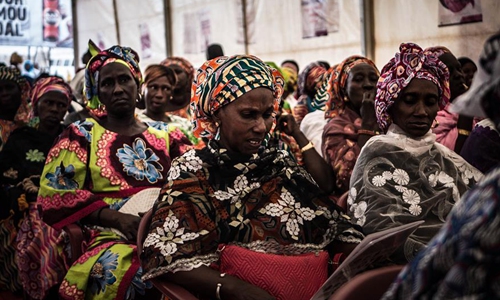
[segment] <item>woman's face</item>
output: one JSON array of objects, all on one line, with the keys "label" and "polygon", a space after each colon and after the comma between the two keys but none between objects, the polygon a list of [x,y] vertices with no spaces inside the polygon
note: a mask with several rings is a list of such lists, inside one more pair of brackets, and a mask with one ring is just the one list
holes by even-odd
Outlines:
[{"label": "woman's face", "polygon": [[476,73],[477,69],[477,68],[474,64],[469,62],[470,63],[464,63],[466,64],[462,65],[462,70],[464,74],[465,78],[465,82],[468,87],[470,87],[471,86],[474,75]]},{"label": "woman's face", "polygon": [[220,140],[221,146],[226,148],[231,151],[246,154],[253,154],[257,152],[266,135],[270,130],[273,124],[274,118],[273,114],[274,104],[274,97],[272,91],[266,88],[258,88],[246,93],[233,102],[223,107],[216,115],[215,120],[219,123],[220,129]]},{"label": "woman's face", "polygon": [[147,111],[154,114],[161,113],[165,113],[167,110],[168,101],[172,95],[172,86],[170,82],[166,76],[162,76],[148,82],[146,86],[145,98],[146,102],[146,107]]},{"label": "woman's face", "polygon": [[447,67],[449,71],[450,75],[449,84],[450,82],[450,101],[452,101],[456,98],[462,94],[467,91],[467,87],[465,83],[465,76],[463,72],[460,64],[454,55],[450,53],[443,53],[439,58]]},{"label": "woman's face", "polygon": [[420,137],[426,134],[430,129],[439,109],[439,97],[438,88],[432,81],[421,79],[413,79],[409,84],[402,92],[400,96],[389,110],[389,114],[396,125],[397,125],[409,135],[413,137]]},{"label": "woman's face", "polygon": [[57,126],[63,119],[67,111],[69,106],[67,97],[63,93],[55,91],[49,91],[42,96],[39,100],[36,107],[37,113],[40,119],[40,123]]},{"label": "woman's face", "polygon": [[356,109],[360,109],[363,98],[363,94],[366,92],[375,92],[376,85],[379,77],[375,68],[370,65],[365,63],[361,63],[353,67],[349,73],[346,83],[345,90],[349,100]]},{"label": "woman's face", "polygon": [[21,91],[17,83],[13,81],[7,80],[0,80],[0,105],[1,109],[6,113],[3,114],[12,114],[12,117],[16,113],[21,103]]},{"label": "woman's face", "polygon": [[100,71],[98,88],[99,90],[99,99],[106,107],[107,114],[123,117],[125,115],[134,114],[136,99],[138,95],[138,86],[128,67],[120,63],[114,63],[106,64]]}]

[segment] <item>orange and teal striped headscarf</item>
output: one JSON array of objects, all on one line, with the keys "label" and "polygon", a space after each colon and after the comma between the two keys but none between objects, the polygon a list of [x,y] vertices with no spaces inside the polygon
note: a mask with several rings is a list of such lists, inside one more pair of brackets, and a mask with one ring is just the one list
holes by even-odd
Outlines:
[{"label": "orange and teal striped headscarf", "polygon": [[275,113],[279,108],[279,103],[283,94],[284,80],[281,74],[276,70],[267,65],[257,57],[248,55],[238,55],[230,57],[223,56],[207,61],[200,67],[196,73],[192,88],[191,108],[193,112],[193,127],[194,135],[200,138],[202,137],[210,139],[214,138],[217,128],[213,116],[222,107],[234,101],[246,93],[252,90],[261,87],[265,87],[273,91],[275,99]]}]

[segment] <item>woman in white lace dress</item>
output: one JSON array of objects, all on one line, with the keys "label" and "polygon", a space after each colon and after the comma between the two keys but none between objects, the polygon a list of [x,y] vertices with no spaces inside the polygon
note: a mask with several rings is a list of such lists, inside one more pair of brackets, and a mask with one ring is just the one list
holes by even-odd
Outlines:
[{"label": "woman in white lace dress", "polygon": [[449,100],[449,73],[447,67],[434,56],[423,51],[418,45],[409,43],[400,45],[400,52],[384,67],[377,85],[377,93],[375,101],[377,120],[380,127],[386,134],[371,138],[362,149],[351,177],[348,205],[348,211],[354,222],[362,226],[365,233],[369,234],[419,220],[426,220],[408,239],[402,248],[392,256],[395,263],[404,263],[410,261],[419,250],[423,248],[440,229],[452,207],[468,189],[476,183],[482,174],[457,154],[436,142],[435,136],[430,130],[433,121],[439,109],[444,107]]}]

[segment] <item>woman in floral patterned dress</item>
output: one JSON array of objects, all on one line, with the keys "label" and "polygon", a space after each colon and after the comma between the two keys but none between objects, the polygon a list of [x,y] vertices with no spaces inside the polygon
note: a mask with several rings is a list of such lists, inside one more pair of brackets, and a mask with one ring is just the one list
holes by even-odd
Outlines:
[{"label": "woman in floral patterned dress", "polygon": [[[316,252],[326,249],[343,252],[343,247],[352,248],[363,237],[319,188],[309,174],[285,151],[264,143],[273,125],[283,87],[283,79],[279,73],[254,56],[218,57],[206,62],[198,71],[193,85],[191,106],[194,112],[195,133],[210,140],[202,150],[191,150],[173,161],[167,184],[163,189],[155,208],[148,234],[144,243],[143,264],[145,271],[144,279],[162,276],[162,280],[170,280],[182,285],[201,297],[223,299],[274,299],[267,291],[229,274],[223,275],[208,266],[218,261],[217,247],[221,244],[234,244],[252,250],[269,253],[293,255]],[[312,146],[303,151],[305,155],[313,150]]]},{"label": "woman in floral patterned dress", "polygon": [[445,65],[432,54],[426,53],[417,45],[409,43],[400,45],[400,52],[384,67],[377,85],[377,94],[375,100],[378,125],[387,134],[372,137],[362,149],[352,174],[348,202],[349,208],[348,213],[368,234],[419,220],[426,221],[407,240],[403,248],[396,252],[393,258],[395,262],[404,264],[412,259],[417,252],[425,246],[440,229],[452,207],[468,189],[476,183],[482,174],[454,152],[436,142],[436,137],[430,130],[438,110],[446,105],[449,99],[449,72]]},{"label": "woman in floral patterned dress", "polygon": [[61,79],[57,77],[50,77],[38,80],[32,89],[31,96],[32,108],[29,117],[31,121],[28,126],[18,128],[12,132],[0,155],[0,183],[1,187],[0,196],[0,209],[1,213],[0,230],[0,264],[2,272],[0,274],[0,285],[9,285],[11,291],[21,291],[21,286],[15,261],[16,237],[19,230],[19,225],[24,218],[29,205],[36,209],[36,200],[39,184],[39,178],[42,172],[46,157],[54,141],[63,129],[61,122],[72,99],[72,92],[70,87]]},{"label": "woman in floral patterned dress", "polygon": [[[91,112],[97,117],[73,123],[59,137],[47,157],[40,184],[38,203],[43,211],[43,221],[56,230],[60,230],[68,224],[79,223],[89,232],[82,257],[71,258],[73,262],[60,285],[59,296],[65,299],[133,299],[147,298],[152,284],[141,281],[142,270],[138,262],[135,243],[140,217],[118,211],[132,195],[145,188],[163,186],[172,158],[182,154],[179,140],[168,132],[155,129],[136,119],[134,113],[142,79],[137,53],[130,48],[117,46],[101,51],[90,42],[89,46],[93,56],[87,64],[85,78],[85,92]],[[108,228],[120,230],[120,236]],[[59,239],[61,248],[67,245]]]}]

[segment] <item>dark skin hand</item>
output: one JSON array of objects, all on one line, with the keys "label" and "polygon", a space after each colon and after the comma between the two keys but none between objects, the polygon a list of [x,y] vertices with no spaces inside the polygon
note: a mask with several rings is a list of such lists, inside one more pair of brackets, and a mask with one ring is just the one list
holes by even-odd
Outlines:
[{"label": "dark skin hand", "polygon": [[[379,132],[380,130],[376,119],[374,99],[375,97],[375,91],[372,91],[363,93],[363,98],[361,106],[360,113],[362,120],[362,129]],[[360,134],[357,142],[360,148],[364,146],[371,136],[366,134]]]},{"label": "dark skin hand", "polygon": [[114,228],[118,230],[123,233],[128,240],[135,243],[137,239],[137,234],[141,218],[130,214],[126,214],[109,208],[103,208],[98,217],[99,211],[98,209],[89,215],[83,220],[85,224]]},{"label": "dark skin hand", "polygon": [[[462,129],[470,132],[472,131],[473,123],[473,117],[463,116],[465,115],[459,115],[459,117],[457,123],[457,127],[458,129]],[[454,150],[456,153],[460,153],[462,148],[466,141],[468,137],[469,136],[465,135],[458,134]]]},{"label": "dark skin hand", "polygon": [[251,300],[273,300],[275,298],[265,291],[258,287],[232,276],[226,274],[222,279],[219,272],[206,266],[201,266],[201,267],[188,271],[181,271],[174,273],[170,273],[163,275],[162,279],[175,283],[197,294],[203,295],[215,300],[217,283],[221,283],[220,294],[220,299]]},{"label": "dark skin hand", "polygon": [[[332,169],[322,157],[317,152],[314,148],[302,153],[305,168],[312,176],[321,189],[328,194],[332,193],[334,190],[335,175]],[[278,129],[288,135],[293,137],[301,148],[307,145],[310,142],[300,129],[294,118],[291,114],[280,116],[277,123],[278,125]]]}]

